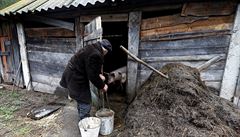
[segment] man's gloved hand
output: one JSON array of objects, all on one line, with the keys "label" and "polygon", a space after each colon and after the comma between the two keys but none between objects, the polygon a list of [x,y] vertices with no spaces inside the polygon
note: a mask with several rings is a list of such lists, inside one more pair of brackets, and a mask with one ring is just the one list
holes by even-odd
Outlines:
[{"label": "man's gloved hand", "polygon": [[107,92],[108,88],[108,85],[105,84],[103,89],[100,91],[104,92]]}]

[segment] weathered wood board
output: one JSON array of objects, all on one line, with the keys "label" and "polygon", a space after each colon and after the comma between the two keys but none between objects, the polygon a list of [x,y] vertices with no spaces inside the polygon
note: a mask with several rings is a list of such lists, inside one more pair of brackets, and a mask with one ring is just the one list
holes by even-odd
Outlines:
[{"label": "weathered wood board", "polygon": [[[141,19],[142,13],[140,12],[130,12],[129,17],[129,23],[128,40],[128,49],[133,55],[138,56],[138,52],[139,50],[138,48],[140,44],[140,31]],[[137,63],[133,61],[128,59],[127,68],[127,86],[128,102],[131,102],[133,98],[134,98],[136,94],[137,82],[138,77],[137,74],[138,67],[138,63]]]},{"label": "weathered wood board", "polygon": [[20,53],[22,65],[22,70],[23,74],[24,84],[28,90],[32,90],[32,84],[30,72],[29,67],[28,59],[27,54],[26,43],[26,39],[23,26],[21,23],[19,23],[15,26],[17,26],[18,42],[19,40],[20,49]]},{"label": "weathered wood board", "polygon": [[26,36],[31,37],[64,37],[62,38],[67,37],[75,37],[75,36],[74,32],[70,30],[57,27],[49,27],[45,28],[27,28],[25,29],[26,35]]},{"label": "weathered wood board", "polygon": [[28,38],[27,41],[27,48],[29,52],[32,51],[52,52],[55,53],[75,53],[76,47],[76,45],[75,38]]},{"label": "weathered wood board", "polygon": [[62,74],[68,62],[73,55],[76,51],[76,40],[75,38],[67,37],[39,37],[35,36],[37,37],[27,37],[27,48],[29,64],[33,86],[34,90],[43,92],[52,93],[56,92],[56,90],[60,87],[59,82],[62,76]]},{"label": "weathered wood board", "polygon": [[[169,23],[170,26],[165,25],[165,27],[160,27],[158,26],[161,26],[161,22],[157,25],[153,25],[158,27],[155,28],[154,28],[146,30],[142,30],[141,33],[141,39],[144,40],[156,38],[160,37],[170,37],[167,39],[171,40],[171,36],[172,37],[176,39],[175,37],[181,37],[185,38],[181,35],[187,35],[189,39],[190,38],[195,36],[195,35],[199,35],[199,36],[203,35],[207,35],[203,33],[209,33],[209,35],[210,35],[215,32],[227,33],[224,31],[229,31],[232,29],[233,19],[234,16],[224,16],[220,17],[210,17],[206,19],[202,20],[198,20],[194,22],[190,23],[180,23],[177,25],[170,23],[169,22],[174,22],[174,20],[172,20],[166,23],[165,24]],[[149,24],[151,28],[151,23],[146,23]],[[216,33],[215,33],[216,35],[218,34]]]},{"label": "weathered wood board", "polygon": [[205,16],[228,15],[232,14],[235,10],[236,4],[236,2],[232,1],[219,1],[216,5],[216,2],[212,1],[214,2],[206,2],[190,3],[186,3],[183,7],[181,15],[184,16]]},{"label": "weathered wood board", "polygon": [[220,96],[226,99],[231,100],[234,96],[235,91],[237,82],[238,74],[239,76],[240,58],[240,29],[239,31],[240,25],[240,4],[238,4],[238,7],[236,13],[233,30],[232,29],[233,34],[232,34],[230,43],[229,48],[228,54],[226,62],[226,67],[225,67],[223,79],[221,89]]}]

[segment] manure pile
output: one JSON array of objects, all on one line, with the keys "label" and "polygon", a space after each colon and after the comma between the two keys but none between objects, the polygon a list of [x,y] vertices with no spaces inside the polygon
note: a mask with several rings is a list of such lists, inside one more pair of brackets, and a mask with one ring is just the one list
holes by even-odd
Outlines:
[{"label": "manure pile", "polygon": [[217,96],[210,92],[204,83],[200,80],[200,74],[197,69],[180,64],[166,64],[160,71],[169,76],[168,80],[155,73],[151,75],[144,85],[140,89],[137,96],[128,109],[125,120],[126,128],[120,136],[143,136],[150,137],[148,136],[157,137],[240,137],[240,110],[230,102]]}]

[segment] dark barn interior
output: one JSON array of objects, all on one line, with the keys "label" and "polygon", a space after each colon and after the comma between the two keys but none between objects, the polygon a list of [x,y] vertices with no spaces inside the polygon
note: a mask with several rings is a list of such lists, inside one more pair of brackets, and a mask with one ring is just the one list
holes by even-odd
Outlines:
[{"label": "dark barn interior", "polygon": [[122,45],[126,48],[127,48],[128,40],[128,33],[127,22],[104,22],[103,24],[102,22],[103,30],[103,39],[108,39],[111,43],[113,48],[112,52],[105,57],[104,70],[106,72],[110,72],[119,68],[127,65],[127,55],[120,49],[120,45]]}]

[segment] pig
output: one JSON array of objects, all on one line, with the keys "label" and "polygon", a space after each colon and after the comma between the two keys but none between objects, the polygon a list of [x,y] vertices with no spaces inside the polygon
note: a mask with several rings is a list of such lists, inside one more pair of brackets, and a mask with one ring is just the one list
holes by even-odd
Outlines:
[{"label": "pig", "polygon": [[125,93],[126,79],[127,79],[126,74],[126,66],[125,66],[123,67],[122,67],[109,73],[107,76],[107,82],[109,86],[109,91],[116,92]]},{"label": "pig", "polygon": [[109,84],[117,82],[115,81],[120,81],[120,83],[125,83],[126,81],[126,66],[122,67],[109,73],[108,76],[107,84],[108,83]]}]

